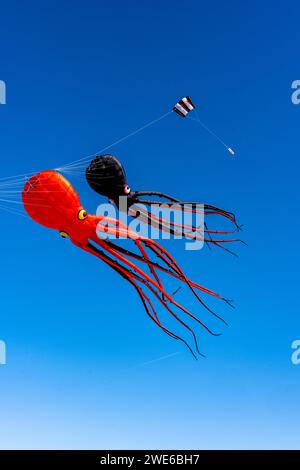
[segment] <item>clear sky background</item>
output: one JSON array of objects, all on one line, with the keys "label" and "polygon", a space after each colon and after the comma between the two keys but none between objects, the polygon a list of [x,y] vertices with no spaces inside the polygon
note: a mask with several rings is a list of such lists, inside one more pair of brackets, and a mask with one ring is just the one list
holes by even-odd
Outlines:
[{"label": "clear sky background", "polygon": [[[196,327],[202,349],[208,358],[196,362],[185,348],[161,332],[146,316],[139,298],[129,285],[100,261],[79,250],[53,232],[25,218],[1,210],[1,257],[0,338],[7,343],[7,365],[0,367],[0,448],[299,448],[299,397],[300,367],[291,363],[291,341],[300,338],[299,257],[299,129],[300,107],[291,103],[291,82],[299,77],[299,7],[296,2],[241,1],[161,1],[85,1],[65,2],[51,1],[1,2],[1,55],[0,78],[7,83],[7,104],[0,107],[0,133],[1,177],[56,167],[97,151],[169,110],[176,100],[188,93],[198,105],[200,117],[238,151],[234,160],[215,140],[194,123],[173,115],[111,150],[125,165],[131,187],[162,190],[186,199],[203,200],[234,211],[244,226],[243,237],[250,246],[237,248],[239,260],[219,250],[187,252],[179,240],[164,243],[193,279],[235,300],[235,311],[218,304],[218,309],[230,324],[219,338],[212,338]],[[89,189],[82,178],[70,178],[88,210],[94,212],[101,199]],[[191,302],[185,289],[177,295],[182,302]],[[207,316],[200,307],[198,315]]]}]

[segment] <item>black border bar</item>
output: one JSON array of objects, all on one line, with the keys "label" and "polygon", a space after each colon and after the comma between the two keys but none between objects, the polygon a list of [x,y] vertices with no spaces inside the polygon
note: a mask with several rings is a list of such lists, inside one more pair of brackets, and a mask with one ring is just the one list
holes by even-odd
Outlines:
[{"label": "black border bar", "polygon": [[282,463],[286,466],[288,462],[295,463],[300,462],[300,451],[296,450],[273,451],[269,450],[214,450],[110,450],[18,450],[14,451],[8,450],[0,450],[0,469],[9,468],[15,464],[22,465],[29,463],[32,465],[36,464],[41,465],[67,465],[72,464],[84,468],[92,466],[92,468],[99,468],[103,466],[120,466],[124,468],[146,468],[150,465],[159,466],[157,465],[172,466],[178,465],[187,466],[198,466],[202,464],[213,463],[222,464],[239,465],[259,463]]}]

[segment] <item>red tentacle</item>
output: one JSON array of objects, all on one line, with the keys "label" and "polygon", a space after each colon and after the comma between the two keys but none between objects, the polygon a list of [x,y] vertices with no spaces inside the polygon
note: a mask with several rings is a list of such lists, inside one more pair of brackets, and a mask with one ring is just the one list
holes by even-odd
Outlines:
[{"label": "red tentacle", "polygon": [[[201,298],[197,293],[194,288],[193,284],[187,277],[184,273],[171,255],[158,244],[155,242],[155,246],[160,248],[160,250],[166,253],[171,262],[173,262],[175,267],[181,275],[188,286],[200,303],[214,316],[220,320],[227,326],[228,326],[227,322],[220,316],[213,311]],[[152,249],[151,242],[152,244],[153,240],[147,240],[147,245],[151,249]],[[212,291],[208,291],[210,292],[205,292],[216,297],[220,297],[218,295]],[[155,247],[153,251],[157,254],[157,249],[156,251]]]},{"label": "red tentacle", "polygon": [[[180,309],[200,324],[205,329],[214,336],[219,336],[219,334],[215,333],[206,325],[199,319],[188,310],[180,304],[173,299],[171,295],[170,295],[143,271],[140,268],[120,254],[118,251],[112,248],[107,248],[110,252],[112,254],[118,259],[128,266],[134,271],[160,291],[161,294],[171,303]],[[97,242],[100,246],[104,247],[104,241],[98,240]],[[182,272],[184,278],[183,282],[187,283],[189,286],[189,282]],[[146,239],[149,243],[153,241]],[[145,240],[141,238],[142,241],[146,241]],[[208,311],[210,309],[207,307]],[[203,305],[205,306],[202,300]]]},{"label": "red tentacle", "polygon": [[[184,339],[172,332],[163,325],[161,323],[153,306],[151,301],[137,284],[134,280],[135,279],[143,283],[156,297],[173,316],[175,318],[186,328],[192,333],[195,343],[197,351],[200,354],[198,347],[196,336],[192,329],[187,325],[176,315],[168,308],[163,300],[162,300],[153,287],[148,284],[145,280],[117,262],[112,259],[104,253],[98,250],[96,252],[93,246],[89,244],[85,246],[79,246],[88,252],[98,257],[107,264],[109,265],[120,274],[129,282],[134,286],[138,293],[143,303],[146,312],[155,323],[165,332],[174,338],[179,340],[185,344],[196,359],[197,359],[192,349],[189,345]],[[146,302],[148,302],[154,314],[152,315],[147,306]],[[109,253],[111,251],[108,249]]]}]

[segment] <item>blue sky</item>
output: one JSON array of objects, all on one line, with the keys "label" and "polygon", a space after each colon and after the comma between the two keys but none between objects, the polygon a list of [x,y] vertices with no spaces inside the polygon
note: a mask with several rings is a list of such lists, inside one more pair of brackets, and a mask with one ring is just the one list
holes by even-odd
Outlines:
[{"label": "blue sky", "polygon": [[[218,306],[230,324],[221,338],[213,338],[198,330],[201,347],[208,359],[196,362],[185,349],[165,335],[149,321],[135,292],[108,267],[72,246],[56,234],[24,218],[1,210],[1,304],[0,339],[7,343],[7,365],[0,367],[0,448],[299,448],[299,399],[300,366],[291,364],[291,342],[300,338],[298,280],[299,250],[297,236],[299,227],[299,127],[300,107],[291,104],[291,82],[300,78],[297,57],[299,38],[299,7],[294,3],[217,1],[212,5],[202,1],[175,2],[102,1],[68,2],[11,2],[1,5],[1,58],[0,79],[7,83],[7,104],[0,107],[0,131],[1,177],[54,168],[97,151],[170,109],[177,99],[188,93],[198,105],[200,117],[237,150],[237,158],[231,159],[221,146],[193,123],[172,116],[112,149],[125,165],[131,187],[160,189],[183,198],[202,200],[233,210],[244,225],[243,237],[250,246],[238,248],[239,260],[219,251],[186,252],[181,241],[164,242],[192,278],[235,299],[235,311]],[[88,210],[95,212],[99,199],[80,178],[70,178]],[[180,300],[189,302],[188,292],[179,292]]]}]

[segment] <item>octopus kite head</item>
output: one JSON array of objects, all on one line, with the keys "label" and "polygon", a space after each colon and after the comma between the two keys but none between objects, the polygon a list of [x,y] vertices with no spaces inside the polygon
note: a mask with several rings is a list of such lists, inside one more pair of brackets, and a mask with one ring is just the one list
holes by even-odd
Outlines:
[{"label": "octopus kite head", "polygon": [[94,216],[88,214],[86,210],[82,207],[78,194],[69,182],[58,172],[51,170],[47,170],[34,175],[30,178],[25,185],[22,194],[22,198],[25,210],[32,219],[44,226],[59,231],[61,235],[65,238],[69,236],[77,240],[81,238],[83,225],[90,226]]},{"label": "octopus kite head", "polygon": [[131,188],[127,185],[125,170],[117,158],[111,155],[97,155],[91,162],[86,171],[86,179],[91,188],[99,194],[107,197],[117,204],[120,196],[125,196],[130,200],[131,192]]}]

